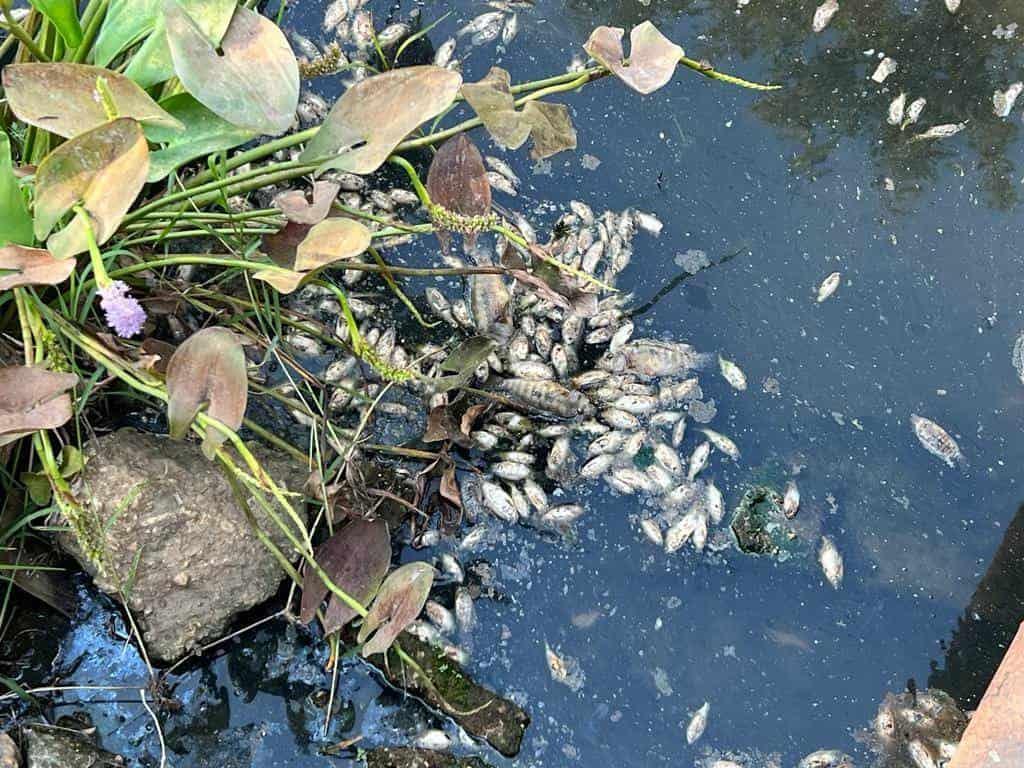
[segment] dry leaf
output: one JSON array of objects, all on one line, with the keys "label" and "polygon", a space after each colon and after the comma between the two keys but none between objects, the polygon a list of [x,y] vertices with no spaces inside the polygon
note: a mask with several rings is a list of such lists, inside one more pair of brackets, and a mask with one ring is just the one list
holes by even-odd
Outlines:
[{"label": "dry leaf", "polygon": [[623,28],[600,26],[594,30],[584,47],[585,51],[633,89],[643,94],[648,94],[664,86],[672,79],[676,65],[683,54],[683,49],[669,40],[648,20],[632,29],[630,36],[631,48],[628,60],[624,58],[622,42]]},{"label": "dry leaf", "polygon": [[5,445],[35,431],[60,427],[72,418],[72,403],[67,391],[76,385],[78,378],[74,374],[53,372],[37,366],[0,366],[0,445]]},{"label": "dry leaf", "polygon": [[104,80],[118,117],[129,117],[148,125],[152,124],[179,131],[185,126],[165,111],[133,81],[121,74],[96,66],[67,63],[26,63],[6,65],[3,70],[3,85],[11,109],[20,120],[66,138],[74,137],[106,123],[111,119],[106,110],[98,85],[100,79]]},{"label": "dry leaf", "polygon": [[414,562],[402,566],[390,574],[382,585],[357,635],[357,642],[363,643],[362,656],[367,657],[379,653],[386,653],[400,633],[420,615],[433,583],[434,569],[428,563]]},{"label": "dry leaf", "polygon": [[[207,414],[235,431],[241,426],[247,403],[247,375],[244,351],[237,335],[225,328],[211,327],[199,331],[188,338],[174,352],[167,367],[168,419],[171,437],[178,439],[184,437],[202,405],[208,404]],[[227,437],[212,427],[207,432],[203,445],[203,453],[210,459]]]},{"label": "dry leaf", "polygon": [[443,472],[440,483],[439,490],[441,496],[458,509],[462,509],[461,494],[456,475],[456,470],[454,464],[449,464]]},{"label": "dry leaf", "polygon": [[[464,134],[459,134],[442,145],[432,160],[428,173],[426,187],[431,201],[447,210],[464,217],[484,216],[491,211],[491,190],[482,156],[473,142]],[[450,239],[449,231],[436,224],[435,229],[443,250],[447,251]],[[476,239],[476,232],[465,234],[466,244],[472,249]]]},{"label": "dry leaf", "polygon": [[336,182],[324,181],[317,181],[313,183],[312,204],[308,200],[304,191],[296,189],[287,190],[277,195],[273,201],[273,205],[280,210],[290,222],[309,225],[317,224],[325,219],[340,188]]},{"label": "dry leaf", "polygon": [[544,159],[564,150],[575,149],[577,145],[577,136],[569,115],[568,108],[563,105],[531,100],[524,106],[522,111],[523,119],[532,124],[531,137],[533,141],[531,156],[535,159]]},{"label": "dry leaf", "polygon": [[[356,518],[341,528],[315,551],[315,560],[336,586],[364,605],[371,600],[385,577],[390,566],[392,551],[387,525],[381,520],[369,521]],[[304,623],[311,621],[319,607],[330,591],[313,569],[307,567],[303,579],[300,620]],[[336,595],[331,594],[329,603],[325,612],[323,627],[326,635],[337,631],[358,614]]]},{"label": "dry leaf", "polygon": [[75,269],[76,263],[70,259],[57,259],[47,250],[14,245],[0,248],[0,290],[8,290],[16,287],[30,285],[56,285],[65,281]]},{"label": "dry leaf", "polygon": [[314,225],[296,249],[294,269],[301,272],[308,272],[342,260],[350,260],[366,251],[371,242],[371,233],[363,224],[352,219],[344,218],[331,218]]},{"label": "dry leaf", "polygon": [[360,174],[371,173],[383,164],[398,144],[422,123],[437,116],[451,105],[457,94],[462,81],[459,74],[440,67],[429,65],[402,68],[366,78],[347,90],[333,107],[318,132],[307,145],[300,158],[303,162],[324,161],[319,170],[337,169]]},{"label": "dry leaf", "polygon": [[285,269],[265,269],[253,273],[253,278],[261,280],[273,286],[279,293],[287,295],[295,291],[309,274]]}]

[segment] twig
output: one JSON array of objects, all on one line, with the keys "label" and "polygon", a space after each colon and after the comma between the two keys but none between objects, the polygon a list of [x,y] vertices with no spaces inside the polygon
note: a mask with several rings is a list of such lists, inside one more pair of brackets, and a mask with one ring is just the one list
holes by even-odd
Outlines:
[{"label": "twig", "polygon": [[139,689],[139,692],[143,706],[152,719],[157,736],[159,741],[161,753],[159,768],[165,768],[166,764],[166,747],[162,730],[159,720],[147,701],[145,689]]}]

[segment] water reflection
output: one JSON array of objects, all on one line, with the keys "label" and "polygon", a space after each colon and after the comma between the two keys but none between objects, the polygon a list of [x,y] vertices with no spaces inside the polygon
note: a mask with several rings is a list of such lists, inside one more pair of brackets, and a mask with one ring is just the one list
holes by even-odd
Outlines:
[{"label": "water reflection", "polygon": [[[1018,109],[1005,121],[992,114],[992,94],[1017,79],[1022,56],[1019,41],[992,35],[997,25],[1024,24],[1024,4],[984,0],[964,4],[960,13],[952,17],[939,0],[911,4],[894,0],[844,4],[826,32],[816,36],[810,28],[816,2],[752,2],[738,13],[734,3],[667,0],[645,6],[637,2],[568,0],[565,4],[575,37],[583,41],[597,21],[628,28],[645,18],[652,18],[695,57],[706,58],[722,70],[734,69],[752,77],[785,85],[784,89],[758,99],[754,112],[804,147],[788,159],[793,174],[811,180],[839,171],[840,149],[851,137],[865,140],[881,190],[889,177],[896,188],[885,196],[893,210],[904,211],[939,179],[939,167],[952,167],[961,177],[971,168],[979,173],[979,186],[988,204],[1005,211],[1020,202],[1017,167],[1008,152],[1020,132]],[[928,103],[918,123],[902,131],[885,123],[889,101],[905,90],[909,99],[926,98]],[[935,124],[968,122],[963,138],[936,142],[913,142],[910,137]],[[883,53],[897,60],[900,68],[880,86],[869,79]]]}]

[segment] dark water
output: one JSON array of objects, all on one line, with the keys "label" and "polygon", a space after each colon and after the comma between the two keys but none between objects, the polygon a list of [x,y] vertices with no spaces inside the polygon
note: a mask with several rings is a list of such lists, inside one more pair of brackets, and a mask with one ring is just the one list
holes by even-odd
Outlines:
[{"label": "dark water", "polygon": [[[635,206],[655,212],[666,224],[660,239],[640,236],[624,284],[644,303],[681,272],[673,258],[691,248],[731,259],[666,292],[642,317],[642,333],[685,340],[738,361],[752,385],[736,394],[716,375],[701,382],[721,409],[715,425],[741,444],[743,460],[713,469],[731,507],[750,472],[799,464],[805,514],[818,517],[846,557],[846,582],[833,592],[815,567],[749,559],[732,550],[709,556],[657,552],[635,529],[635,502],[594,489],[576,543],[553,542],[524,529],[508,530],[503,542],[475,554],[496,566],[505,602],[481,600],[471,671],[484,683],[519,697],[535,718],[516,765],[692,765],[710,749],[779,755],[787,767],[815,748],[841,748],[869,762],[854,733],[869,722],[886,690],[902,690],[908,678],[943,686],[967,707],[976,702],[1013,626],[1024,616],[1018,513],[1024,494],[1017,479],[1024,462],[1024,388],[1010,362],[1010,349],[1023,328],[1020,188],[1024,177],[1020,108],[1004,121],[991,115],[992,92],[1021,77],[1021,36],[997,40],[992,29],[1024,20],[1021,3],[970,0],[951,18],[940,0],[847,2],[825,34],[809,32],[815,3],[754,0],[739,13],[730,2],[544,2],[520,14],[521,34],[498,60],[518,82],[563,71],[596,24],[631,25],[649,16],[691,55],[752,79],[785,84],[781,93],[753,94],[680,71],[669,87],[643,98],[609,79],[557,99],[572,105],[580,151],[555,157],[549,175],[532,173],[525,151],[507,156],[527,189],[505,205],[531,212],[538,201],[583,199],[597,209]],[[319,711],[306,697],[326,684],[320,647],[277,622],[230,646],[226,655],[177,679],[185,710],[166,722],[172,766],[320,766],[339,759],[320,756]],[[344,707],[328,742],[363,734],[363,746],[404,743],[425,723],[423,711],[380,689],[363,667],[353,664],[340,682]],[[143,710],[128,701],[115,711],[92,705],[108,748],[157,753]],[[908,424],[912,411],[932,418],[955,434],[970,466],[951,471],[919,447]],[[73,673],[76,682],[143,678],[132,652],[118,647]],[[551,680],[544,659],[544,642],[578,659],[587,679],[578,694]],[[885,123],[886,107],[900,89],[929,100],[919,124],[903,134]],[[964,133],[937,143],[906,141],[912,129],[968,120]],[[712,704],[709,728],[697,746],[685,745],[684,722],[706,700]],[[437,44],[486,6],[457,2],[455,13],[430,35]],[[305,1],[285,16],[315,38],[322,5]],[[466,79],[478,79],[496,57],[492,45],[474,51],[463,64]],[[66,639],[65,660],[103,629],[98,616]],[[817,285],[833,270],[844,275],[838,294],[821,305],[813,301]],[[883,87],[868,79],[882,51],[900,63]],[[1005,537],[1007,546],[972,605],[973,595]],[[450,6],[426,2],[422,15],[430,22]],[[574,627],[573,616],[597,611],[590,628]],[[761,390],[766,376],[779,380],[777,397]],[[582,167],[584,152],[602,161],[596,172]],[[410,263],[428,260],[425,248],[405,252]],[[373,3],[379,26],[390,8]]]}]

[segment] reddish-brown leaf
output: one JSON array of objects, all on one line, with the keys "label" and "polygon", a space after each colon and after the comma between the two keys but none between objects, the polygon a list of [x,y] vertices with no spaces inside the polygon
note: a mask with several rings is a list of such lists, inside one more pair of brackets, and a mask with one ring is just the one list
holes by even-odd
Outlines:
[{"label": "reddish-brown leaf", "polygon": [[53,372],[37,366],[0,366],[0,445],[5,445],[33,431],[58,428],[72,418],[72,403],[67,391],[76,385],[78,378],[74,374]]},{"label": "reddish-brown leaf", "polygon": [[443,144],[433,159],[428,172],[426,186],[432,202],[460,215],[469,217],[486,215],[490,211],[492,198],[491,190],[482,156],[476,146],[463,132]]},{"label": "reddish-brown leaf", "polygon": [[48,250],[11,245],[0,248],[0,290],[8,290],[19,286],[36,285],[57,285],[67,279],[74,270],[76,264],[73,259],[57,259]]},{"label": "reddish-brown leaf", "polygon": [[273,202],[275,207],[281,210],[288,220],[299,224],[314,225],[325,219],[340,188],[336,182],[324,181],[317,181],[313,183],[312,202],[308,202],[306,194],[303,190],[297,189],[286,190],[275,197]]},{"label": "reddish-brown leaf", "polygon": [[434,567],[422,562],[411,562],[392,572],[382,585],[357,635],[357,642],[363,643],[362,655],[366,657],[387,651],[398,636],[421,613],[433,583]]},{"label": "reddish-brown leaf", "polygon": [[[173,438],[183,438],[201,406],[206,402],[208,415],[234,430],[241,426],[247,402],[247,377],[245,355],[239,338],[226,328],[210,327],[193,334],[175,350],[168,365],[166,382],[168,393],[168,418],[170,433]],[[226,438],[219,430],[211,428],[207,432],[203,445],[204,454],[211,458]]]},{"label": "reddish-brown leaf", "polygon": [[[365,605],[372,599],[387,573],[390,563],[392,552],[387,525],[381,520],[369,521],[355,518],[316,549],[315,560],[335,585],[359,602]],[[303,581],[300,620],[307,624],[315,615],[316,611],[330,591],[313,569],[307,567]],[[336,595],[332,594],[324,618],[324,632],[329,635],[341,628],[358,614]]]},{"label": "reddish-brown leaf", "polygon": [[461,494],[457,478],[454,464],[449,464],[446,468],[442,475],[439,489],[441,496],[457,508],[461,509],[462,505],[461,500]]}]

